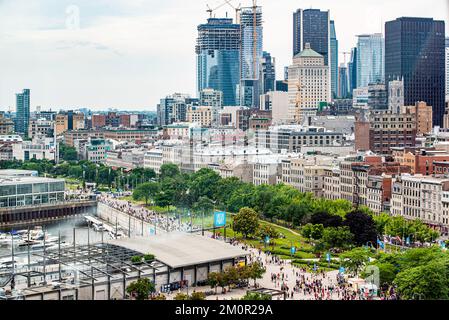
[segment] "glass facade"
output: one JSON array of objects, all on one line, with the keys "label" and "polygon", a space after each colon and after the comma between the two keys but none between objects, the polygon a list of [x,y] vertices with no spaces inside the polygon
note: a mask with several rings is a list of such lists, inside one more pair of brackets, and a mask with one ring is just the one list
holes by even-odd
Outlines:
[{"label": "glass facade", "polygon": [[22,134],[27,137],[30,117],[30,89],[24,89],[22,93],[16,94],[16,108],[15,129],[16,133]]},{"label": "glass facade", "polygon": [[348,64],[348,72],[349,90],[349,94],[352,98],[353,94],[353,90],[358,87],[357,86],[357,48],[352,48],[351,51],[351,56],[350,61]]},{"label": "glass facade", "polygon": [[240,25],[234,24],[232,19],[224,18],[209,18],[207,24],[198,25],[198,35],[196,48],[197,60],[197,92],[199,97],[201,91],[205,89],[214,89],[223,93],[223,106],[233,106],[238,104],[238,88],[240,77]]},{"label": "glass facade", "polygon": [[338,74],[339,70],[338,65],[338,58],[339,52],[338,41],[336,36],[336,32],[335,25],[334,21],[330,21],[330,41],[331,63],[330,62],[331,69],[331,94],[333,98],[338,97],[336,96],[343,97],[338,94],[339,75]]},{"label": "glass facade", "polygon": [[423,101],[432,106],[433,112],[433,126],[442,126],[445,109],[445,29],[445,21],[437,21],[430,18],[400,18],[393,21],[387,22],[385,26],[385,68],[386,78],[388,82],[394,80],[403,79],[404,83],[404,101],[405,105],[415,105],[416,102]]},{"label": "glass facade", "polygon": [[263,53],[261,67],[261,77],[260,75],[261,83],[260,81],[261,87],[261,94],[264,94],[270,91],[275,91],[275,80],[276,82],[275,65],[274,58],[271,57],[270,53],[264,51]]},{"label": "glass facade", "polygon": [[382,34],[374,34],[370,35],[358,35],[357,52],[357,87],[366,87],[372,83],[385,82],[384,61],[384,39]]},{"label": "glass facade", "polygon": [[207,50],[197,55],[198,87],[200,92],[204,89],[210,88],[219,91],[223,92],[223,106],[232,106],[237,104],[237,87],[240,78],[239,75],[240,68],[239,63],[240,55],[239,50]]},{"label": "glass facade", "polygon": [[295,56],[303,50],[306,43],[310,43],[311,49],[324,56],[325,65],[329,65],[330,41],[330,22],[329,11],[321,11],[317,9],[305,9],[307,10],[298,9],[293,16],[293,55]]},{"label": "glass facade", "polygon": [[32,182],[30,181],[18,182],[14,184],[6,184],[4,179],[2,186],[0,185],[0,208],[9,207],[18,207],[60,202],[64,201],[65,182],[62,180],[55,180],[50,182]]},{"label": "glass facade", "polygon": [[263,37],[262,14],[262,7],[247,7],[241,9],[240,17],[241,35],[241,47],[240,70],[241,74],[240,93],[240,105],[250,107],[259,107],[260,85],[260,70],[263,53]]}]

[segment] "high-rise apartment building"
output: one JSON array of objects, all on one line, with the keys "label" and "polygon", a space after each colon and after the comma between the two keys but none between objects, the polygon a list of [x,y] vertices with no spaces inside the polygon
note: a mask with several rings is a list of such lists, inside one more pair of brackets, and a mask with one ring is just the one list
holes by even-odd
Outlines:
[{"label": "high-rise apartment building", "polygon": [[243,106],[258,108],[259,104],[260,88],[260,69],[263,52],[263,43],[262,8],[258,6],[254,6],[252,7],[245,7],[241,9],[240,14],[241,45],[240,60],[240,70],[241,74],[240,89],[240,105]]},{"label": "high-rise apartment building", "polygon": [[198,96],[203,89],[209,88],[223,92],[223,105],[230,106],[238,104],[238,87],[240,79],[240,25],[234,24],[232,19],[224,18],[209,18],[207,24],[202,24],[198,26],[198,35],[196,47],[197,63],[197,88]]},{"label": "high-rise apartment building", "polygon": [[357,87],[365,87],[372,83],[381,82],[385,82],[384,63],[384,39],[382,34],[376,33],[378,34],[358,35],[357,52]]},{"label": "high-rise apartment building", "polygon": [[219,119],[219,113],[220,111],[223,107],[223,95],[221,91],[219,91],[211,89],[205,89],[200,92],[200,98],[199,105],[202,106],[210,107],[212,112],[212,119],[214,123],[218,123]]},{"label": "high-rise apartment building", "polygon": [[340,90],[339,85],[340,78],[339,69],[338,59],[339,53],[339,49],[338,42],[336,34],[335,24],[332,19],[330,22],[330,51],[331,59],[330,63],[331,73],[331,88],[332,98],[343,97],[339,93]]},{"label": "high-rise apartment building", "polygon": [[403,17],[395,20],[387,22],[385,26],[385,72],[387,81],[403,79],[404,83],[404,101],[405,105],[413,105],[419,101],[423,101],[433,107],[433,125],[442,126],[445,109],[445,21],[437,21],[431,18],[417,18]]},{"label": "high-rise apartment building", "polygon": [[30,89],[24,89],[22,93],[16,94],[16,109],[15,128],[15,132],[23,135],[27,137],[30,117]]},{"label": "high-rise apartment building", "polygon": [[160,104],[157,105],[157,120],[159,126],[163,126],[178,122],[185,122],[187,119],[187,111],[189,107],[198,106],[199,104],[199,99],[192,99],[189,95],[185,94],[176,93],[160,100]]}]

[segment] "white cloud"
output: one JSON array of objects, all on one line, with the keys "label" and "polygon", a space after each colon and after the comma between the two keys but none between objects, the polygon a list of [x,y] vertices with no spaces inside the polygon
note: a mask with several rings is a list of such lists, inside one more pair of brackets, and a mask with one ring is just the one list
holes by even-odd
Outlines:
[{"label": "white cloud", "polygon": [[[195,53],[196,27],[207,20],[206,4],[216,8],[222,0],[197,0],[193,1],[173,0],[160,1],[154,0],[0,0],[0,107],[14,106],[14,93],[26,87],[32,89],[32,105],[51,108],[83,106],[99,108],[115,107],[124,108],[153,108],[161,97],[173,91],[195,93]],[[277,58],[278,77],[282,77],[283,67],[291,62],[292,40],[292,14],[298,7],[330,9],[332,18],[336,21],[337,36],[340,42],[340,51],[346,51],[355,46],[355,34],[379,32],[384,22],[400,16],[426,16],[447,20],[447,2],[443,0],[429,0],[424,3],[416,2],[411,6],[407,0],[363,0],[315,0],[303,1],[281,0],[258,0],[263,7],[264,21],[264,48]],[[80,30],[70,30],[65,28],[67,5],[78,5],[80,14]],[[217,16],[224,16],[226,10],[231,18],[235,16],[234,10],[228,6],[216,11]],[[250,5],[250,0],[242,0],[242,5]],[[234,0],[234,4],[241,2]]]}]

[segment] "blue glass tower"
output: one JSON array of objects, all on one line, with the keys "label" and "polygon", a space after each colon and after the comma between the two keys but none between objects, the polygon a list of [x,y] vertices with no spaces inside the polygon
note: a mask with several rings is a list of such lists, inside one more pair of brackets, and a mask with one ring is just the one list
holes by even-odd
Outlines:
[{"label": "blue glass tower", "polygon": [[334,99],[338,94],[337,95],[339,81],[338,52],[339,52],[338,41],[336,36],[336,32],[335,25],[334,21],[330,21],[330,46],[331,60],[330,64],[331,74],[331,94]]},{"label": "blue glass tower", "polygon": [[366,35],[358,35],[357,52],[357,87],[367,87],[369,84],[383,82],[385,81],[384,62],[384,39],[382,34],[370,34]]},{"label": "blue glass tower", "polygon": [[238,104],[238,88],[240,77],[240,25],[233,23],[232,19],[226,18],[209,18],[207,24],[202,24],[198,26],[198,35],[196,48],[197,60],[197,95],[204,89],[209,88],[223,92],[223,106],[233,106]]},{"label": "blue glass tower", "polygon": [[357,48],[352,48],[351,50],[351,54],[350,61],[348,64],[348,72],[349,90],[349,94],[352,98],[353,90],[357,88]]}]

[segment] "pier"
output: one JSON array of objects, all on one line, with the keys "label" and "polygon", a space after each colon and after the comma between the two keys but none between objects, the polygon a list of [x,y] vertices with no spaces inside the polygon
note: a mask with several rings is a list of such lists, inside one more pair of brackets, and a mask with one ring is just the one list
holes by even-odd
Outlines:
[{"label": "pier", "polygon": [[64,219],[86,213],[96,213],[97,205],[97,201],[93,200],[83,200],[79,201],[71,201],[52,203],[41,205],[26,206],[9,208],[0,208],[0,228],[8,228],[22,226],[37,223],[49,222]]}]

